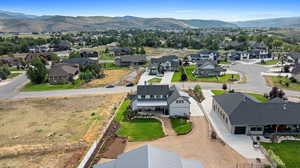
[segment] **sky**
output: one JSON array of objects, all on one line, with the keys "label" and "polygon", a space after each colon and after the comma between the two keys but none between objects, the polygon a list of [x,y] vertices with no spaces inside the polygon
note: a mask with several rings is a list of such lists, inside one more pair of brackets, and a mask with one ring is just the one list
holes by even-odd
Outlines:
[{"label": "sky", "polygon": [[228,21],[240,21],[282,17],[289,17],[300,16],[300,0],[150,0],[72,0],[0,0],[0,10],[15,12],[20,12],[28,14],[41,15],[55,15],[78,16],[133,16],[149,18],[157,17],[162,18],[193,19],[210,19]]}]

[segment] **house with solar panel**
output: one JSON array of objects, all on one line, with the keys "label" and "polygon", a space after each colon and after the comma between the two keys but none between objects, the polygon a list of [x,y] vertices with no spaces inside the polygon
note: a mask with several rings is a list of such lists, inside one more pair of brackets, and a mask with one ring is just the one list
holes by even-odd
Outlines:
[{"label": "house with solar panel", "polygon": [[291,102],[278,98],[273,99],[266,103],[262,103],[255,98],[247,94],[241,93],[225,93],[227,94],[217,95],[213,96],[213,100],[212,107],[214,113],[221,119],[225,126],[232,134],[255,135],[261,135],[265,136],[280,135],[284,136],[293,135],[300,135],[300,103]]},{"label": "house with solar panel", "polygon": [[181,91],[180,89],[175,86],[163,85],[150,85],[144,84],[146,85],[141,85],[137,86],[137,92],[132,101],[132,105],[131,106],[132,110],[142,115],[156,115],[154,114],[161,115],[165,115],[177,117],[190,117],[190,106],[189,95],[185,92]]},{"label": "house with solar panel", "polygon": [[118,156],[116,160],[114,160],[104,163],[96,165],[92,168],[204,168],[202,164],[201,163],[197,161],[184,159],[180,157],[175,153],[149,145],[145,145],[145,146],[140,147],[131,151],[124,153]]}]

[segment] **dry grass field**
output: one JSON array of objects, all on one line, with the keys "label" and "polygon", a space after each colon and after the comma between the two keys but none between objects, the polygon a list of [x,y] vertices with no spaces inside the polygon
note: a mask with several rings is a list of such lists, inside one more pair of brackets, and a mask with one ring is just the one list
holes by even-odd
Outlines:
[{"label": "dry grass field", "polygon": [[188,55],[197,53],[198,51],[199,50],[183,49],[179,49],[163,48],[155,48],[145,47],[147,57],[148,56],[153,57],[157,57],[169,55],[176,55],[180,57],[184,57]]},{"label": "dry grass field", "polygon": [[120,81],[127,75],[132,71],[128,69],[115,69],[113,70],[104,70],[105,77],[101,79],[95,80],[92,81],[82,86],[82,88],[100,87]]},{"label": "dry grass field", "polygon": [[36,168],[41,167],[54,168],[66,167],[62,165],[73,163],[77,164],[86,148],[75,149],[67,152],[63,151],[48,152],[43,155],[39,154],[30,155],[30,152],[24,155],[17,155],[20,153],[31,150],[35,148],[39,150],[41,146],[52,146],[50,147],[61,146],[82,142],[89,144],[97,138],[108,121],[112,117],[114,109],[118,105],[124,94],[113,94],[111,95],[98,95],[54,98],[32,99],[8,100],[0,101],[0,156],[5,156],[5,154],[15,151],[19,151],[16,155],[4,159],[0,159],[0,168],[5,167],[13,168],[30,167]]}]

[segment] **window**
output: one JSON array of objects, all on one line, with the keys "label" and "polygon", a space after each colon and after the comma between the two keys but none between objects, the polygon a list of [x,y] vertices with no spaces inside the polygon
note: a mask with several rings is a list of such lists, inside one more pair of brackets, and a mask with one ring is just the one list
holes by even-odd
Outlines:
[{"label": "window", "polygon": [[177,105],[178,104],[180,104],[184,103],[184,100],[176,100]]}]

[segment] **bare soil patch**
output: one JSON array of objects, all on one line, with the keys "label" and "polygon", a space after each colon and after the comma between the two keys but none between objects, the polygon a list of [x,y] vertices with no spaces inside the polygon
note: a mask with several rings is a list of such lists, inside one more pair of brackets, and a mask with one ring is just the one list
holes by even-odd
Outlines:
[{"label": "bare soil patch", "polygon": [[180,49],[164,48],[155,48],[145,47],[147,57],[148,56],[158,57],[168,55],[176,55],[180,57],[184,57],[190,55],[190,54],[194,54],[198,52],[199,52],[199,50],[185,49]]},{"label": "bare soil patch", "polygon": [[118,155],[122,154],[124,152],[127,142],[127,138],[123,137],[112,137],[104,144],[107,146],[104,152],[101,154],[102,158],[111,159],[116,159]]},{"label": "bare soil patch", "polygon": [[123,78],[131,72],[131,70],[127,69],[117,69],[113,70],[104,70],[104,73],[105,77],[101,79],[94,80],[82,86],[82,88],[97,87],[102,87],[106,85],[121,81]]},{"label": "bare soil patch", "polygon": [[85,150],[85,146],[74,150],[64,150],[49,153],[37,154],[32,155],[32,153],[24,151],[28,149],[34,151],[40,146],[45,147],[46,151],[50,148],[46,146],[54,147],[63,146],[68,144],[77,143],[81,141],[89,144],[97,138],[109,120],[112,116],[116,106],[118,105],[124,94],[113,94],[109,95],[96,95],[82,96],[34,99],[4,100],[0,102],[0,153],[3,152],[17,149],[24,155],[0,160],[0,167],[48,167],[66,167],[64,162],[68,162],[69,165],[74,162],[78,163],[82,156],[79,157],[78,151]]}]

